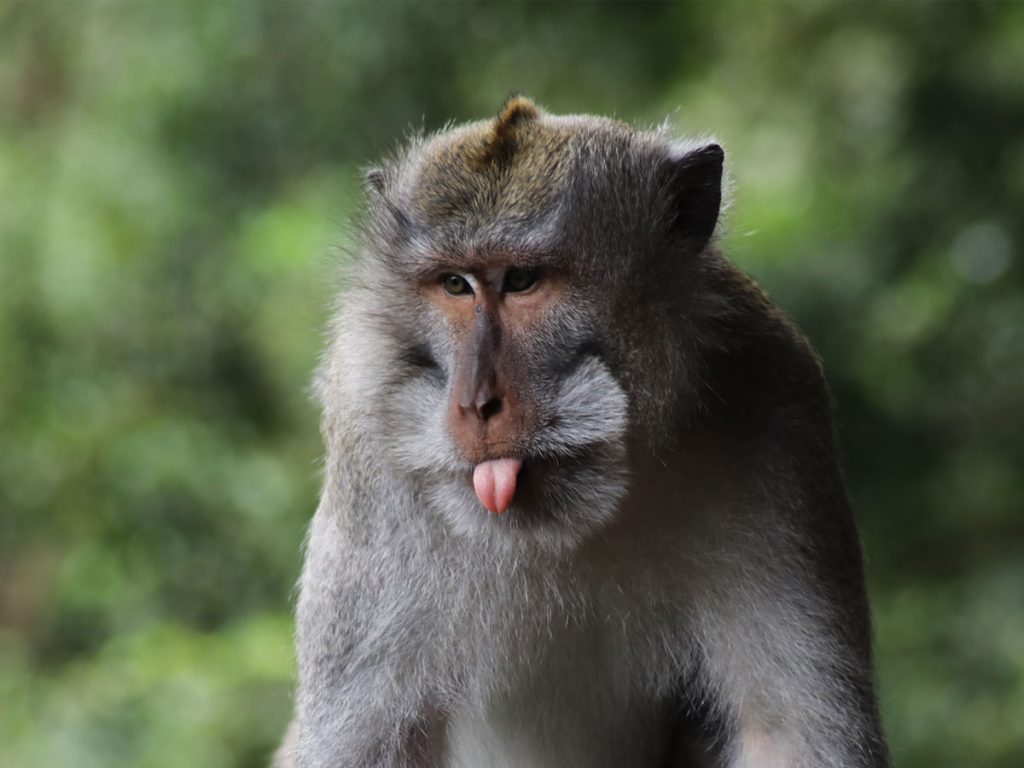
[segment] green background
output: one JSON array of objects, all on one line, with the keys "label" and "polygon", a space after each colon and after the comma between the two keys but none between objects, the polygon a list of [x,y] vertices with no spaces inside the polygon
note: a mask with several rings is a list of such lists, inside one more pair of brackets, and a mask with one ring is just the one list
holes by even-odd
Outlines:
[{"label": "green background", "polygon": [[725,145],[735,188],[726,247],[804,327],[822,353],[835,396],[850,486],[865,538],[876,617],[882,706],[897,766],[1024,766],[1024,26],[1024,3],[729,3],[699,4],[0,2],[0,763],[4,768],[262,766],[287,720],[293,669],[290,610],[305,525],[315,505],[321,449],[308,387],[338,266],[350,251],[361,169],[413,130],[494,114],[509,91],[525,91],[554,112],[593,111],[648,126],[668,118],[682,133],[714,135]]}]

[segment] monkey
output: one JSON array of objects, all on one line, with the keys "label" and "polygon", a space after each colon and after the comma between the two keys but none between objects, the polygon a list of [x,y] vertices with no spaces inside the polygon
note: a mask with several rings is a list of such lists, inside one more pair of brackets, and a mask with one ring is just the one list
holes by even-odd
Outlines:
[{"label": "monkey", "polygon": [[875,694],[871,625],[859,539],[838,457],[831,401],[818,356],[792,321],[721,250],[725,154],[717,142],[680,139],[666,126],[646,131],[610,118],[554,114],[518,95],[491,118],[415,137],[367,175],[359,247],[327,333],[327,347],[316,379],[326,456],[322,496],[309,530],[297,604],[298,681],[293,722],[275,758],[278,768],[485,768],[718,766],[722,768],[880,768],[890,765]]}]

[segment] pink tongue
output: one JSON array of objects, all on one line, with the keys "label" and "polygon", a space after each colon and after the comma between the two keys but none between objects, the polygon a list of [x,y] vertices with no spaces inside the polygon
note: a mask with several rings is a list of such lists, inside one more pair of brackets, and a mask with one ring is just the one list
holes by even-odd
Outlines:
[{"label": "pink tongue", "polygon": [[474,489],[483,506],[493,513],[502,514],[509,508],[516,490],[517,477],[522,465],[521,459],[507,458],[487,461],[476,466],[473,476]]}]

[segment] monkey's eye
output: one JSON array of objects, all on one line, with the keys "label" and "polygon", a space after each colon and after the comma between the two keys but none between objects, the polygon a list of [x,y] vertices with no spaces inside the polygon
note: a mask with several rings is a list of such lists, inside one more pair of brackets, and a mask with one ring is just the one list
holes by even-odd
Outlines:
[{"label": "monkey's eye", "polygon": [[469,295],[473,293],[472,288],[468,281],[458,274],[449,273],[441,276],[441,282],[445,292],[452,296]]},{"label": "monkey's eye", "polygon": [[526,291],[536,283],[538,278],[538,273],[536,269],[522,268],[512,268],[506,273],[503,286],[503,292],[510,293]]}]

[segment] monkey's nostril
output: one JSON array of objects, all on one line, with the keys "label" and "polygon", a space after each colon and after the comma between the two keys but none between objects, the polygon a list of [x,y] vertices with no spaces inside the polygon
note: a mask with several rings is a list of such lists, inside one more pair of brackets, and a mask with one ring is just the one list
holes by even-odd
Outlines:
[{"label": "monkey's nostril", "polygon": [[502,409],[502,399],[499,397],[492,397],[482,402],[478,402],[476,410],[481,420],[486,421],[499,413]]}]

